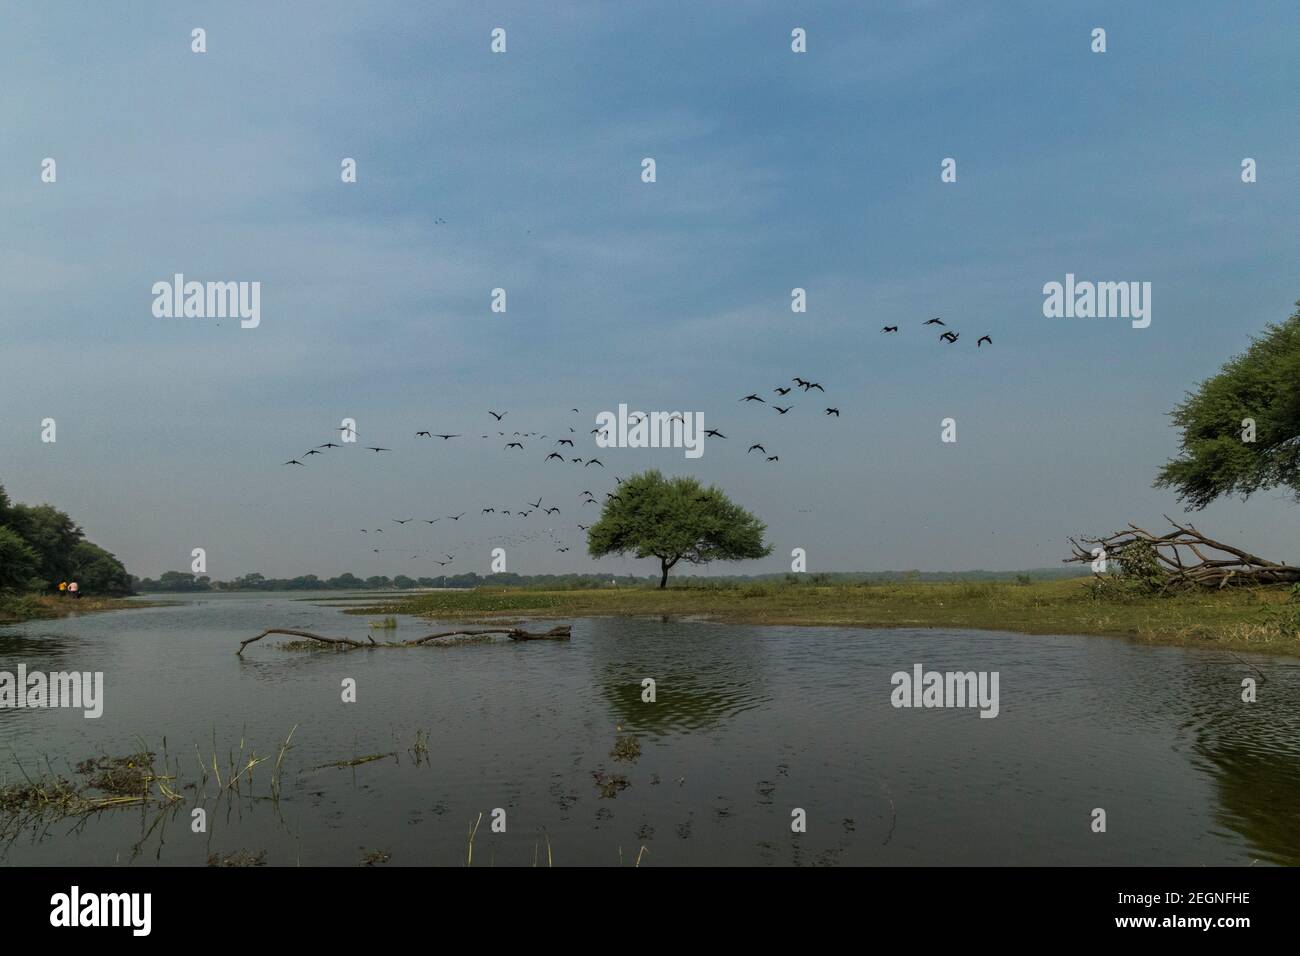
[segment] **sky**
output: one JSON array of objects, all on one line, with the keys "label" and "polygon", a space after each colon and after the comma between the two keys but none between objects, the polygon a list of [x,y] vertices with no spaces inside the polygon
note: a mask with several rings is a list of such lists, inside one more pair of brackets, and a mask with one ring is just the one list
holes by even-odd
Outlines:
[{"label": "sky", "polygon": [[[1175,495],[1151,484],[1178,444],[1168,413],[1196,385],[1300,300],[1300,60],[1300,11],[1293,2],[1081,3],[870,2],[600,3],[8,3],[0,14],[0,481],[16,501],[55,503],[139,576],[190,568],[192,548],[204,548],[211,577],[489,572],[490,550],[508,540],[508,571],[651,573],[653,561],[587,557],[579,529],[596,515],[578,496],[650,467],[715,483],[767,523],[772,556],[706,572],[784,572],[802,547],[811,571],[1052,567],[1069,554],[1068,537],[1185,517]],[[1300,561],[1300,506],[1281,490],[1216,503],[1191,518],[1203,532],[1276,560]],[[692,461],[679,449],[593,448],[596,413],[630,409],[698,412],[723,435]],[[154,316],[152,285],[180,273],[193,280],[261,282],[261,323]],[[1151,282],[1151,322],[1043,316],[1043,286],[1070,273],[1082,280]],[[795,375],[822,383],[826,393],[792,391],[788,415],[739,397],[792,384]],[[287,467],[281,463],[340,436],[341,419],[354,418],[361,441]],[[520,510],[539,497],[559,515],[481,516],[481,508]],[[543,460],[552,451],[603,460],[606,469]],[[949,346],[923,321],[938,315],[962,337]],[[447,442],[413,437],[422,429],[465,435]],[[546,433],[509,451],[513,430]],[[357,182],[341,181],[343,158],[357,160]],[[506,289],[507,312],[491,311],[492,289]],[[1258,181],[1242,183],[1243,158],[1256,160]],[[806,30],[807,53],[791,51],[793,29]],[[807,311],[791,311],[793,288],[806,289]],[[56,159],[57,181],[41,182],[44,158]],[[383,552],[359,531],[385,527]],[[940,441],[944,418],[956,420],[956,442]],[[206,30],[206,53],[191,51],[193,29]],[[956,159],[956,182],[941,181],[943,159]],[[1091,52],[1095,27],[1106,29],[1106,52]],[[506,30],[506,52],[490,49],[495,27]],[[655,182],[642,182],[643,158],[655,159]],[[45,418],[55,419],[57,441],[41,441]]]}]

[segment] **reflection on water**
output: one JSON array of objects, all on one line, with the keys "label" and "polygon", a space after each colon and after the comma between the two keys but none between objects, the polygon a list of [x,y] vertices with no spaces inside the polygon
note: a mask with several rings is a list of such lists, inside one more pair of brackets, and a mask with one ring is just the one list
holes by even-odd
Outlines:
[{"label": "reflection on water", "polygon": [[[746,710],[762,705],[769,700],[764,691],[764,645],[753,642],[745,631],[702,624],[689,625],[686,631],[680,623],[651,618],[623,619],[607,618],[590,621],[591,655],[599,691],[624,727],[658,735],[707,730]],[[644,700],[643,680],[654,679],[655,701],[651,707]],[[691,639],[692,630],[707,632],[704,640]]]},{"label": "reflection on water", "polygon": [[[366,619],[281,595],[206,595],[181,605],[0,628],[0,669],[104,671],[106,711],[98,721],[64,710],[0,710],[0,784],[41,770],[74,779],[82,759],[151,750],[182,797],[172,806],[116,810],[42,827],[0,828],[4,863],[195,864],[264,852],[269,865],[356,865],[366,851],[392,852],[392,865],[464,865],[473,824],[483,814],[473,847],[474,865],[545,865],[549,848],[556,865],[631,865],[644,846],[643,864],[1300,864],[1300,709],[1300,660],[1137,646],[1120,640],[965,632],[740,627],[649,618],[575,620],[572,640],[337,652],[286,652],[267,639],[236,658],[237,643],[271,625],[362,638]],[[896,710],[889,705],[890,675],[919,663],[932,670],[999,670],[1002,712],[991,721],[970,710]],[[642,750],[634,761],[611,754],[620,733],[635,736]],[[1241,678],[1263,675],[1257,704],[1240,702]],[[277,799],[271,799],[272,768],[290,730]],[[262,759],[236,789],[225,786],[252,754]],[[1107,809],[1108,833],[1090,832],[1092,808]],[[208,832],[192,833],[191,810],[207,810]],[[428,624],[403,619],[397,637],[425,633]],[[807,833],[790,832],[795,808],[807,811]],[[340,700],[345,677],[356,681],[357,703]],[[495,807],[506,811],[506,833],[488,827]],[[641,701],[645,678],[656,681],[656,702]],[[610,798],[596,785],[620,778]],[[384,759],[333,767],[380,753]]]}]

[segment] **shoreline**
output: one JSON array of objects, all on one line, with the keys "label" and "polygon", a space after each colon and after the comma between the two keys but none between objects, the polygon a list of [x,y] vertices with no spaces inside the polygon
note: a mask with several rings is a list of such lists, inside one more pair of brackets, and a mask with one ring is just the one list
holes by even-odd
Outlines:
[{"label": "shoreline", "polygon": [[723,623],[780,626],[825,626],[869,629],[944,628],[1014,632],[1028,635],[1071,634],[1125,638],[1148,645],[1194,647],[1300,656],[1300,608],[1283,588],[1205,592],[1161,597],[1093,597],[1091,578],[1023,584],[1007,582],[826,585],[775,583],[714,587],[624,588],[553,590],[503,587],[454,592],[428,592],[343,610],[350,615],[404,614],[444,621],[499,621],[503,618],[622,617],[690,617]]},{"label": "shoreline", "polygon": [[65,596],[36,594],[19,595],[0,597],[0,626],[19,624],[34,620],[52,620],[80,614],[136,608],[160,606],[158,602],[143,601],[130,597],[87,596],[80,598],[69,598]]}]

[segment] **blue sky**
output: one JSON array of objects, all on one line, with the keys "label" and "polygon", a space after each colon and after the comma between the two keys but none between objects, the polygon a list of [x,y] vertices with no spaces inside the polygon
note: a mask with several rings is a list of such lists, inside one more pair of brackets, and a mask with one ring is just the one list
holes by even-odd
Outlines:
[{"label": "blue sky", "polygon": [[[1014,568],[1052,565],[1069,552],[1065,537],[1182,513],[1174,497],[1149,485],[1177,442],[1166,415],[1183,394],[1300,299],[1300,139],[1296,117],[1300,15],[1293,3],[1012,3],[932,3],[42,4],[0,12],[0,281],[0,480],[17,500],[55,502],[140,575],[187,568],[192,547],[207,549],[209,574],[437,574],[437,567],[397,552],[374,554],[358,530],[384,525],[412,549],[456,552],[455,570],[487,572],[491,538],[528,531],[507,550],[510,571],[650,570],[646,562],[586,559],[575,522],[591,523],[576,493],[651,466],[717,483],[768,522],[775,555],[741,570],[785,571],[792,547],[808,549],[810,570]],[[587,444],[596,413],[624,402],[637,409],[699,411],[727,436],[690,463],[676,450],[605,450],[606,473],[542,461],[570,425]],[[1276,559],[1300,560],[1300,509],[1280,491],[1216,504],[1193,520],[1207,532]],[[261,281],[262,325],[251,330],[227,320],[154,318],[150,286],[178,271],[196,279]],[[1065,277],[1153,283],[1153,322],[1043,318],[1041,286]],[[280,463],[334,437],[341,417],[393,453],[376,457],[349,446],[298,470]],[[789,416],[736,402],[800,375],[824,383],[826,398],[797,394]],[[550,435],[516,456],[500,443],[486,409],[509,409],[508,425]],[[480,507],[514,508],[540,495],[563,512],[545,521],[479,518]],[[389,519],[464,512],[466,519],[407,532]],[[949,348],[919,323],[939,314],[963,337]],[[423,428],[468,435],[447,445],[412,438]],[[508,314],[489,312],[490,289],[507,288]],[[782,458],[771,465],[743,452],[755,440]],[[359,182],[340,183],[341,158],[357,158]],[[808,54],[790,52],[791,28],[808,30]],[[791,288],[808,289],[808,313],[790,312]],[[507,29],[508,53],[490,53],[489,32]],[[939,442],[942,418],[957,419],[957,444]],[[40,161],[57,159],[58,183],[40,183]],[[1107,29],[1107,53],[1090,53],[1090,30]],[[942,158],[957,159],[957,183],[939,182]],[[190,52],[192,28],[207,29],[208,53]],[[1241,183],[1240,161],[1257,159],[1259,182]],[[642,157],[656,158],[658,182],[640,182]],[[58,443],[39,441],[44,417],[58,421]]]}]

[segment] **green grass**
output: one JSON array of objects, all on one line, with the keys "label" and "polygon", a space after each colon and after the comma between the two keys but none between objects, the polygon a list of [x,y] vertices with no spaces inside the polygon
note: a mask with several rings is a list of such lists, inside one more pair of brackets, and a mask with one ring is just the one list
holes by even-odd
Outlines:
[{"label": "green grass", "polygon": [[471,591],[425,592],[348,613],[406,613],[442,620],[514,618],[562,618],[615,615],[700,616],[721,621],[754,624],[870,627],[933,627],[1001,630],[1037,634],[1081,634],[1123,636],[1149,643],[1218,647],[1300,654],[1300,608],[1283,589],[1230,590],[1159,597],[1097,596],[1091,578],[1039,582],[809,584],[772,582],[735,585],[623,588],[551,591],[525,588],[481,588]]},{"label": "green grass", "polygon": [[20,622],[35,619],[49,619],[62,617],[74,613],[158,606],[157,602],[145,602],[112,597],[84,596],[79,599],[63,595],[19,594],[15,595],[0,595],[0,624]]}]

